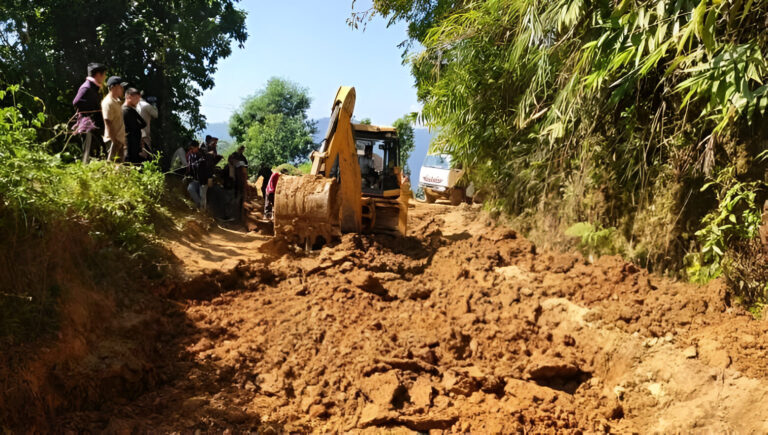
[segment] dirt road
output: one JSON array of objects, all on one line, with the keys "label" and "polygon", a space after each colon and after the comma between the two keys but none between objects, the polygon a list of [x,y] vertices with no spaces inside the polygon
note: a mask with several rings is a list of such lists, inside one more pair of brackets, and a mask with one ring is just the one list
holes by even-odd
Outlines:
[{"label": "dirt road", "polygon": [[475,208],[420,204],[411,211],[411,236],[405,239],[347,235],[340,245],[307,256],[268,238],[216,230],[190,240],[171,241],[170,246],[185,263],[189,280],[157,288],[157,293],[177,301],[167,311],[145,319],[138,327],[154,330],[155,360],[129,372],[139,378],[119,385],[141,385],[133,394],[120,394],[86,410],[62,415],[55,423],[58,428],[84,430],[255,430],[263,432],[380,432],[383,427],[398,432],[444,430],[450,432],[666,432],[699,430],[747,433],[768,431],[768,367],[765,363],[768,323],[730,306],[719,283],[703,287],[665,281],[612,256],[589,265],[578,255],[543,252],[511,230],[496,227]]}]

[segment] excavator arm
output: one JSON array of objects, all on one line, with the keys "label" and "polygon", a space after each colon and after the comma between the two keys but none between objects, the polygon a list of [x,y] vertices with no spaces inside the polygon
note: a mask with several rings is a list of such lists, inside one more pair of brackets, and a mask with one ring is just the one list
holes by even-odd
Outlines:
[{"label": "excavator arm", "polygon": [[[314,154],[311,175],[333,176],[339,183],[340,224],[342,232],[358,232],[362,231],[361,202],[361,174],[352,127],[352,119],[356,98],[355,88],[341,86],[338,91],[335,99],[332,117],[324,143],[325,152]],[[320,171],[321,166],[325,171]]]}]

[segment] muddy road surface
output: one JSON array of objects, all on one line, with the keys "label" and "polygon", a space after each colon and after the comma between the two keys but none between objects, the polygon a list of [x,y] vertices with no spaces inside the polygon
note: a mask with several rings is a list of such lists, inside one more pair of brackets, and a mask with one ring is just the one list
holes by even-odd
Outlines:
[{"label": "muddy road surface", "polygon": [[153,359],[136,364],[120,385],[138,385],[132,393],[109,396],[86,409],[57,416],[53,424],[61,430],[166,431],[347,432],[472,432],[476,433],[543,432],[768,432],[768,369],[766,355],[768,324],[731,305],[720,283],[700,287],[663,280],[615,257],[605,257],[590,265],[580,255],[543,252],[510,229],[498,228],[476,208],[419,204],[411,210],[410,235],[404,239],[346,234],[340,244],[306,255],[267,237],[243,235],[221,230],[198,234],[194,241],[171,241],[170,246],[185,262],[187,279],[156,288],[156,293],[174,302],[135,326],[135,340],[152,339]]}]

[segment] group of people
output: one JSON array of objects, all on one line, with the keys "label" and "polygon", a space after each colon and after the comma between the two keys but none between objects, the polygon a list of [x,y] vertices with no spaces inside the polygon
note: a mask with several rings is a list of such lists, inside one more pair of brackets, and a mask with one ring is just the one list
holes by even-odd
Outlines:
[{"label": "group of people", "polygon": [[171,160],[171,171],[183,177],[187,180],[186,190],[197,208],[209,212],[213,215],[228,221],[237,219],[242,216],[248,176],[248,161],[244,154],[244,147],[240,146],[237,150],[229,155],[226,165],[222,168],[218,166],[223,158],[218,152],[218,138],[208,135],[202,143],[190,139],[186,148],[182,147],[176,150]]},{"label": "group of people", "polygon": [[[76,112],[73,131],[83,136],[83,149],[82,162],[87,163],[92,157],[105,156],[108,160],[138,164],[153,158],[150,123],[159,116],[154,97],[143,98],[142,92],[119,76],[107,77],[107,66],[97,63],[90,63],[87,69],[87,77],[78,90],[73,102]],[[216,199],[216,208],[229,218],[234,218],[236,214],[229,205],[235,202],[237,210],[242,212],[248,176],[248,161],[244,154],[245,147],[241,146],[229,156],[225,168],[221,169],[217,166],[223,158],[217,151],[218,138],[207,136],[202,144],[194,140],[190,141],[187,148],[179,148],[172,157],[171,166],[177,174],[185,176],[188,180],[187,193],[200,210],[210,210],[210,199]],[[265,217],[272,218],[275,191],[280,172],[274,172],[268,167],[262,164],[255,175],[263,178],[261,191],[265,204]],[[106,85],[107,93],[102,98],[101,91]],[[221,179],[221,183],[215,184],[213,179]]]},{"label": "group of people", "polygon": [[[202,143],[190,139],[186,148],[181,147],[176,150],[171,159],[171,171],[185,177],[188,182],[186,189],[188,194],[198,209],[208,211],[215,215],[221,215],[228,220],[239,212],[228,211],[227,205],[234,201],[237,205],[236,210],[242,213],[249,173],[249,162],[244,153],[246,147],[240,146],[228,156],[226,165],[222,168],[217,165],[224,158],[217,153],[218,138],[208,135]],[[262,178],[261,192],[265,207],[264,214],[266,218],[271,219],[274,205],[274,196],[278,180],[281,174],[288,173],[285,169],[276,173],[267,165],[259,165],[254,173],[255,179]]]},{"label": "group of people", "polygon": [[189,148],[184,157],[185,167],[185,175],[189,177],[190,181],[187,186],[187,190],[190,196],[197,207],[202,210],[207,210],[208,188],[213,186],[213,181],[217,166],[223,157],[217,153],[218,138],[207,136],[203,144],[201,144],[194,140],[190,142]]},{"label": "group of people", "polygon": [[[155,99],[151,97],[144,99],[141,92],[118,76],[107,77],[107,66],[97,63],[90,63],[88,67],[86,80],[80,87],[73,102],[76,112],[76,120],[73,130],[84,137],[82,162],[87,163],[92,155],[106,155],[108,160],[138,164],[153,158],[150,124],[152,119],[159,117]],[[101,98],[100,91],[105,84],[107,88],[107,95]]]}]

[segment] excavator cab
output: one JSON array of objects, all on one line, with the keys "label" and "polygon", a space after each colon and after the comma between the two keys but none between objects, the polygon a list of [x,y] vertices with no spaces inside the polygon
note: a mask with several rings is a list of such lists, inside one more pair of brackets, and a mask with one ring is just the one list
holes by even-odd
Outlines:
[{"label": "excavator cab", "polygon": [[382,127],[360,124],[353,124],[353,135],[357,151],[359,164],[361,168],[362,190],[362,195],[381,198],[397,198],[400,194],[399,170],[401,166],[399,160],[399,142],[396,130],[390,127]]}]

